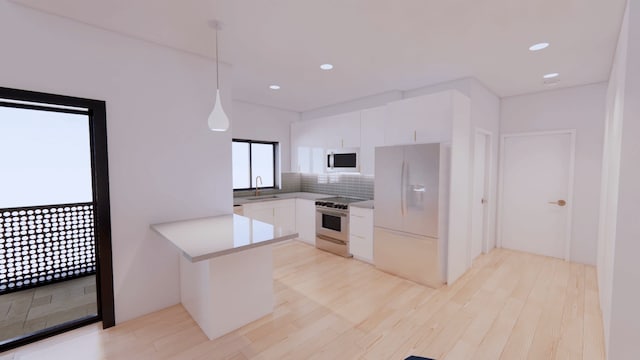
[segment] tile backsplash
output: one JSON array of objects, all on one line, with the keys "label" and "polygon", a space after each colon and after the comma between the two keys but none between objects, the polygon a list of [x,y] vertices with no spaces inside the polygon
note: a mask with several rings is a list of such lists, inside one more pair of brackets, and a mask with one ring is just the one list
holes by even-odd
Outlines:
[{"label": "tile backsplash", "polygon": [[374,177],[370,175],[366,175],[342,173],[330,173],[328,174],[300,174],[301,178],[301,192],[307,192],[320,193],[367,199],[373,199],[374,187]]},{"label": "tile backsplash", "polygon": [[[283,172],[281,175],[281,189],[271,190],[260,190],[260,194],[264,195],[269,194],[291,192],[308,192],[335,195],[365,199],[373,199],[374,187],[374,177],[370,175],[365,175],[346,173],[314,174],[305,174],[290,172]],[[247,196],[251,196],[255,194],[255,190],[249,191],[235,191],[234,196],[238,197]]]},{"label": "tile backsplash", "polygon": [[[282,172],[281,175],[281,189],[261,189],[260,192],[261,195],[290,192],[301,192],[301,173],[292,173],[290,172],[286,173]],[[234,197],[252,196],[255,195],[255,190],[249,190],[245,191],[234,191]]]},{"label": "tile backsplash", "polygon": [[281,188],[281,192],[298,192],[302,191],[301,188],[301,173],[295,173],[291,172],[287,173],[283,172],[281,175],[282,184]]}]

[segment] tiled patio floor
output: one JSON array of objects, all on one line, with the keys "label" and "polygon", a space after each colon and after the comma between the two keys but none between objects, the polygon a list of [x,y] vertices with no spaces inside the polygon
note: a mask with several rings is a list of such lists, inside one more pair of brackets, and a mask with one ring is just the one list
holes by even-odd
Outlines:
[{"label": "tiled patio floor", "polygon": [[82,277],[64,282],[21,291],[0,296],[0,342],[72,320],[97,313],[95,276]]}]

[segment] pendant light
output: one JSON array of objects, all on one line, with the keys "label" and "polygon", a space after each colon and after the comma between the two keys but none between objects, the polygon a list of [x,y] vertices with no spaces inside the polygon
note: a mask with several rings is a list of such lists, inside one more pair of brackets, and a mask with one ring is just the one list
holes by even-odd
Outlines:
[{"label": "pendant light", "polygon": [[210,26],[215,27],[216,65],[216,97],[214,107],[208,118],[208,125],[210,130],[215,131],[224,131],[228,130],[229,126],[229,120],[223,109],[221,100],[220,96],[219,81],[219,70],[218,41],[218,34],[219,26],[218,22],[214,20],[210,22]]}]

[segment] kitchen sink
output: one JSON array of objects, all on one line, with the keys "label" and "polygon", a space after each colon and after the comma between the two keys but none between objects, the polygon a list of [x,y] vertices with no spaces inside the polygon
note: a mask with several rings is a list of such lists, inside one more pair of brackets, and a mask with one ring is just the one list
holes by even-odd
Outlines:
[{"label": "kitchen sink", "polygon": [[278,196],[276,195],[262,195],[264,196],[260,196],[248,197],[245,199],[254,201],[257,200],[265,200],[274,199],[278,199]]}]

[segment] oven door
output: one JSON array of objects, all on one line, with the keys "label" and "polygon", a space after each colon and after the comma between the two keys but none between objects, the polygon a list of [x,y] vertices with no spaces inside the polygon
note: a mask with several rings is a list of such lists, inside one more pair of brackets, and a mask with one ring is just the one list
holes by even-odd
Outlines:
[{"label": "oven door", "polygon": [[348,242],[349,227],[348,224],[348,213],[341,212],[322,209],[316,209],[316,234],[346,242]]}]

